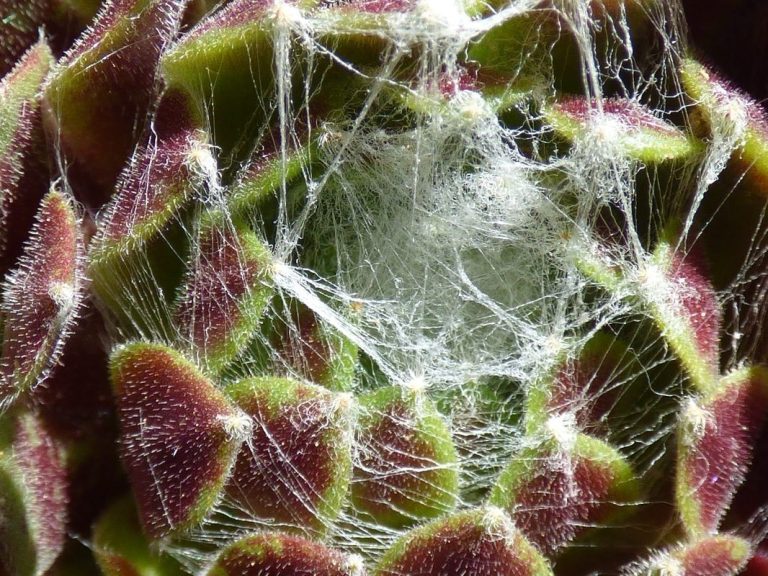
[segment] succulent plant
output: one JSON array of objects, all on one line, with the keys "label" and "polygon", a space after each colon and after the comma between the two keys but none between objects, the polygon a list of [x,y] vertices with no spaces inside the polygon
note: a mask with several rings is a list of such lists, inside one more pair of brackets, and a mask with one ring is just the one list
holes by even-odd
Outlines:
[{"label": "succulent plant", "polygon": [[768,344],[766,336],[768,125],[757,83],[699,36],[717,29],[722,2],[691,3],[673,0],[0,0],[0,550],[0,576],[364,576],[526,576],[608,574],[628,576],[764,576],[768,574]]}]

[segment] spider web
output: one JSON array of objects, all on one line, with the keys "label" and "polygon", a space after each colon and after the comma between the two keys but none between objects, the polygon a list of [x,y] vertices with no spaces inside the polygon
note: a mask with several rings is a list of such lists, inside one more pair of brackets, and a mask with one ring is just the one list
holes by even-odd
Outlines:
[{"label": "spider web", "polygon": [[[592,2],[518,0],[486,6],[482,15],[470,17],[459,1],[419,0],[410,11],[379,14],[375,31],[339,16],[329,1],[313,11],[277,1],[271,9],[275,91],[255,105],[254,118],[267,118],[251,156],[273,149],[272,160],[285,169],[299,150],[309,150],[297,178],[283,178],[270,201],[275,209],[250,214],[250,226],[271,249],[274,296],[249,344],[222,376],[221,385],[246,378],[280,374],[308,382],[306,366],[314,361],[316,341],[304,342],[305,365],[273,340],[275,329],[297,340],[308,339],[294,312],[309,309],[332,344],[352,343],[359,355],[348,391],[354,398],[390,385],[418,391],[437,407],[459,455],[455,463],[427,462],[425,468],[451,467],[458,473],[457,511],[484,503],[504,466],[543,439],[525,433],[525,399],[532,388],[567,359],[576,360],[595,335],[608,333],[625,344],[599,395],[612,402],[603,420],[611,443],[631,464],[643,483],[657,486],[670,465],[670,454],[680,407],[691,390],[649,313],[636,303],[644,287],[604,292],[578,267],[581,254],[607,251],[613,264],[631,277],[645,271],[662,228],[680,220],[679,250],[690,250],[709,223],[700,219],[700,204],[742,140],[747,118],[726,114],[713,120],[713,130],[700,157],[679,167],[671,180],[628,157],[617,134],[625,129],[604,112],[605,103],[618,97],[644,107],[660,121],[685,123],[690,111],[677,75],[677,63],[685,51],[685,31],[678,2],[638,2],[653,31],[653,49],[632,45],[630,16],[621,2],[614,17],[604,17]],[[166,546],[193,573],[210,563],[212,552],[242,534],[260,530],[294,529],[301,521],[263,519],[227,495],[200,528]],[[142,314],[143,324],[115,324],[116,339],[140,338],[178,343],[188,338],[173,326],[173,297],[155,279],[148,252],[125,271],[132,285],[122,293]],[[763,286],[761,242],[756,239],[735,282],[717,295],[728,316],[726,370],[753,357],[763,308],[745,306],[752,293],[745,286]],[[530,42],[517,58],[490,64],[505,70],[503,90],[513,101],[501,114],[481,82],[465,80],[475,66],[471,47],[495,29],[528,16]],[[587,126],[568,146],[560,145],[542,110],[561,92],[553,54],[565,38],[576,51],[575,89],[595,104]],[[336,519],[327,520],[325,541],[374,565],[377,559],[413,526],[392,527],[363,516],[347,501]],[[216,117],[227,113],[208,102],[213,146],[201,166],[205,183],[199,190],[198,209],[230,210],[231,191],[249,166],[217,146]],[[340,70],[354,87],[346,106],[317,120],[314,109]],[[383,48],[375,63],[344,58],[337,46],[347,37],[362,37]],[[367,450],[350,423],[347,431],[353,468],[361,468]],[[196,218],[183,215],[175,224],[186,238],[187,252],[195,252]],[[552,434],[566,445],[576,433],[567,421]],[[561,30],[554,38],[543,17],[555,13]],[[752,535],[756,542],[764,536],[764,523],[756,519]],[[299,494],[310,510],[322,494]],[[626,528],[620,521],[606,528],[620,538]],[[626,404],[629,391],[642,391],[630,409]],[[304,472],[294,469],[285,483],[292,484]],[[168,237],[168,251],[178,250],[177,237]],[[531,67],[544,72],[532,83]],[[174,257],[183,264],[189,255],[182,251]],[[606,242],[606,229],[621,241]],[[646,504],[660,495],[649,489]]]}]

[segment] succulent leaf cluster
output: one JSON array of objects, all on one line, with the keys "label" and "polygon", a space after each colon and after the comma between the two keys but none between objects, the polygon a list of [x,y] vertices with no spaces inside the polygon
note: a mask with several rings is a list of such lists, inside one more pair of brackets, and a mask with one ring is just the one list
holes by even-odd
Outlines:
[{"label": "succulent leaf cluster", "polygon": [[606,574],[629,576],[768,576],[768,341],[765,336],[767,120],[760,104],[731,84],[688,44],[682,3],[655,0],[0,0],[0,576],[296,576],[528,576]]}]

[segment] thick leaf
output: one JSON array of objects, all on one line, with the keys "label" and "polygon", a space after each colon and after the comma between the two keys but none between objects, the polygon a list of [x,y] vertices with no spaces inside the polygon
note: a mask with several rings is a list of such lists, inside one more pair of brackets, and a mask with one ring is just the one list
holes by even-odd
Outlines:
[{"label": "thick leaf", "polygon": [[167,92],[162,99],[153,122],[153,130],[146,143],[137,150],[130,163],[121,175],[114,198],[106,208],[99,224],[99,232],[91,258],[93,265],[100,268],[108,267],[117,258],[127,258],[138,248],[147,244],[163,230],[196,190],[216,176],[215,160],[210,153],[204,132],[199,129],[200,121],[187,97],[180,93]]},{"label": "thick leaf", "polygon": [[545,118],[558,136],[570,142],[587,139],[595,145],[602,145],[614,152],[650,165],[683,159],[690,159],[699,149],[699,144],[676,127],[655,117],[650,111],[628,100],[614,99],[602,101],[602,108],[598,108],[597,103],[582,97],[573,97],[557,101],[545,109]]},{"label": "thick leaf", "polygon": [[466,512],[435,521],[408,533],[385,553],[374,572],[375,576],[451,576],[464,574],[475,576],[552,576],[552,571],[548,563],[514,526],[507,516],[498,509],[484,508]]},{"label": "thick leaf", "polygon": [[397,387],[386,387],[360,398],[361,413],[358,425],[358,447],[359,459],[356,465],[351,490],[351,499],[356,510],[384,525],[399,527],[439,516],[451,510],[456,504],[458,496],[458,457],[447,425],[423,391]]},{"label": "thick leaf", "polygon": [[[620,94],[625,86],[631,85],[632,79],[627,70],[653,73],[659,64],[657,46],[674,37],[674,30],[667,29],[672,18],[663,14],[663,4],[657,0],[591,0],[580,5],[589,12],[591,22],[589,31],[577,27],[573,19],[575,7],[564,0],[542,0],[532,3],[491,29],[470,46],[469,55],[471,61],[478,62],[485,68],[513,77],[541,77],[561,91],[583,95],[585,90],[579,42],[583,35],[590,34],[592,56],[596,57],[596,72],[602,76],[603,90],[609,95],[615,90]],[[502,0],[490,0],[481,4],[499,9],[509,7],[509,3]]]},{"label": "thick leaf", "polygon": [[287,379],[266,377],[242,381],[229,387],[226,391],[253,421],[253,435],[240,451],[232,478],[227,489],[230,498],[256,518],[281,523],[312,534],[325,531],[338,515],[347,492],[351,471],[351,400],[348,395],[339,395],[322,388]]},{"label": "thick leaf", "polygon": [[749,542],[739,537],[728,535],[715,535],[702,538],[692,543],[679,546],[675,549],[659,554],[654,558],[638,565],[632,570],[625,573],[632,576],[666,576],[670,574],[677,576],[736,576],[746,564],[751,555],[751,546]]},{"label": "thick leaf", "polygon": [[66,48],[73,39],[73,36],[82,30],[95,13],[101,0],[0,0],[0,78],[8,73],[16,64],[18,60],[41,36],[40,30],[45,28],[45,35],[51,42],[56,51]]},{"label": "thick leaf", "polygon": [[262,315],[272,294],[270,282],[271,254],[260,238],[243,223],[231,221],[225,213],[216,211],[205,215],[202,220],[187,278],[176,313],[182,337],[188,338],[201,362],[213,372],[219,372],[241,352],[260,324]]},{"label": "thick leaf", "polygon": [[657,243],[653,252],[635,269],[613,261],[598,248],[586,247],[576,258],[576,264],[582,273],[610,292],[629,299],[648,313],[681,366],[691,385],[700,392],[707,393],[717,386],[719,367],[719,348],[722,314],[716,291],[709,277],[707,264],[699,250],[687,251],[666,232]]},{"label": "thick leaf", "polygon": [[213,567],[205,574],[208,576],[365,576],[365,571],[360,558],[346,555],[316,542],[298,537],[277,532],[271,532],[244,537],[225,548],[219,555]]},{"label": "thick leaf", "polygon": [[[500,476],[488,502],[507,511],[523,534],[541,550],[549,554],[554,553],[581,535],[586,529],[603,527],[622,513],[622,507],[629,507],[638,501],[638,485],[631,467],[616,450],[603,442],[579,433],[572,441],[572,446],[564,445],[565,439],[556,445],[551,442],[516,455]],[[575,434],[566,430],[564,434]]]},{"label": "thick leaf", "polygon": [[250,433],[251,420],[234,407],[194,365],[172,349],[159,344],[135,343],[116,349],[111,359],[112,384],[116,400],[121,432],[120,443],[123,462],[132,486],[144,532],[152,538],[158,538],[187,529],[202,520],[217,501],[240,446]]},{"label": "thick leaf", "polygon": [[[275,81],[272,37],[273,33],[272,2],[265,0],[235,0],[194,27],[163,55],[161,67],[166,84],[172,89],[186,93],[198,104],[200,113],[210,111],[212,129],[225,156],[242,143],[246,131],[252,139],[263,126],[272,113],[270,103],[275,93]],[[294,7],[287,5],[285,9],[289,10]]]},{"label": "thick leaf", "polygon": [[53,62],[51,51],[45,41],[40,41],[27,52],[12,71],[0,82],[0,274],[4,274],[14,263],[32,226],[37,205],[49,188],[48,171],[45,157],[39,95],[42,84]]},{"label": "thick leaf", "polygon": [[550,417],[572,417],[578,430],[585,432],[606,432],[605,417],[610,413],[621,394],[626,392],[628,375],[637,368],[626,346],[610,334],[600,333],[588,341],[575,357],[558,362],[554,370],[535,384],[528,393],[526,415],[526,428],[529,434],[534,434],[542,428]]},{"label": "thick leaf", "polygon": [[26,244],[24,255],[19,265],[7,279],[3,290],[4,336],[0,369],[4,402],[9,402],[17,395],[32,388],[46,378],[60,355],[81,302],[84,282],[82,270],[83,249],[79,223],[71,199],[61,192],[52,191],[43,200],[37,215],[37,221]]},{"label": "thick leaf", "polygon": [[687,253],[675,249],[671,242],[663,240],[656,245],[651,261],[638,277],[641,287],[641,293],[662,333],[679,360],[691,382],[699,391],[706,392],[716,386],[719,369],[719,346],[721,319],[721,311],[717,296],[708,275],[706,266],[700,254],[694,251]]},{"label": "thick leaf", "polygon": [[300,303],[290,303],[290,319],[286,325],[277,325],[274,341],[275,350],[281,363],[280,370],[295,374],[314,383],[335,391],[350,391],[354,383],[355,369],[358,351],[356,345],[323,323],[315,313]]},{"label": "thick leaf", "polygon": [[45,573],[63,549],[67,532],[67,482],[63,451],[38,417],[30,413],[6,415],[2,427],[2,443],[0,457],[0,525],[0,569],[3,565],[9,573],[18,576],[39,576]]},{"label": "thick leaf", "polygon": [[66,157],[71,162],[70,175],[79,185],[83,200],[97,209],[107,198],[140,135],[156,89],[156,68],[161,54],[177,29],[185,2],[181,0],[113,0],[102,9],[91,28],[83,35],[61,61],[46,89],[46,107],[51,133],[56,135]]},{"label": "thick leaf", "polygon": [[702,399],[691,400],[682,416],[678,439],[677,480],[677,503],[685,528],[692,537],[713,533],[727,509],[736,490],[743,480],[753,455],[753,447],[768,413],[768,371],[762,367],[743,368],[723,378],[716,392]]}]

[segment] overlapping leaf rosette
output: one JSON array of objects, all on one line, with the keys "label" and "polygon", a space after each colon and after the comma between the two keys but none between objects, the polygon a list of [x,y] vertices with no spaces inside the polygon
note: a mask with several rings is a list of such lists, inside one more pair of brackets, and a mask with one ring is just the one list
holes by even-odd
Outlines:
[{"label": "overlapping leaf rosette", "polygon": [[763,336],[768,128],[762,108],[688,53],[678,6],[656,0],[528,1],[320,0],[118,0],[106,1],[0,2],[0,65],[0,263],[3,275],[0,375],[0,574],[16,575],[403,576],[602,574],[685,576],[758,576],[768,573],[768,492],[761,481],[768,466],[768,370]]}]

